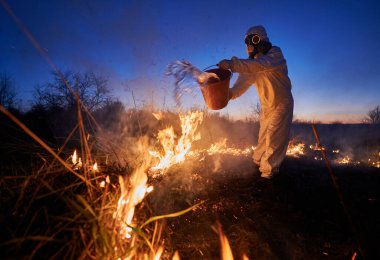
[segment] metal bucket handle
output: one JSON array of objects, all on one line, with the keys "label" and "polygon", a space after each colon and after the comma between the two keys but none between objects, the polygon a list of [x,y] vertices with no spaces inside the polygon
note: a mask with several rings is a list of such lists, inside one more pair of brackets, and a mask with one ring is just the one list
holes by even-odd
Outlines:
[{"label": "metal bucket handle", "polygon": [[[205,71],[213,67],[218,67],[219,68],[218,64],[213,64],[215,65],[211,65],[203,69],[203,71]],[[233,73],[229,68],[230,73],[231,71],[230,78],[231,79],[233,75]]]}]

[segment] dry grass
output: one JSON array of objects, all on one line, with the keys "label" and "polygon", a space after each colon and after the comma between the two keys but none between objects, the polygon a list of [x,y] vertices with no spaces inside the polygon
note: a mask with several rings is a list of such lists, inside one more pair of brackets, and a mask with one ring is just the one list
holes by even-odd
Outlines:
[{"label": "dry grass", "polygon": [[[94,146],[96,141],[91,133],[85,129],[80,107],[78,101],[78,123],[71,132],[57,152],[48,145],[8,111],[1,107],[1,112],[7,116],[35,141],[43,147],[48,153],[43,155],[39,154],[37,161],[33,163],[33,171],[25,170],[23,175],[3,174],[0,184],[1,189],[2,215],[6,228],[2,235],[2,252],[4,257],[34,259],[46,258],[51,259],[113,259],[131,257],[138,259],[152,258],[162,251],[162,243],[161,238],[162,226],[159,222],[163,219],[177,217],[190,211],[197,205],[175,213],[152,217],[153,213],[149,203],[138,201],[134,204],[125,206],[120,205],[120,198],[129,198],[134,188],[133,178],[141,174],[145,175],[143,165],[141,170],[132,168],[128,163],[108,163],[105,159],[109,156],[97,151],[97,157],[92,157]],[[78,154],[82,162],[73,163],[72,152],[65,147],[76,131],[80,137]],[[127,221],[125,216],[132,207],[136,216],[132,226]],[[131,230],[129,239],[124,236],[126,227]],[[96,161],[99,169],[93,168]],[[23,171],[21,167],[16,172]],[[106,146],[111,144],[106,141]]]}]

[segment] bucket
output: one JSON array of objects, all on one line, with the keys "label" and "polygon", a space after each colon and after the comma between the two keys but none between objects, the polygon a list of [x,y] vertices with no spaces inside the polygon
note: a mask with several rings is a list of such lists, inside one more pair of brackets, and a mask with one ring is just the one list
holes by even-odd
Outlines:
[{"label": "bucket", "polygon": [[217,68],[219,69],[209,69],[204,72],[214,73],[218,75],[219,79],[213,78],[209,78],[207,82],[201,85],[201,89],[203,97],[208,108],[214,110],[218,110],[226,107],[229,101],[229,84],[232,73],[228,70]]}]

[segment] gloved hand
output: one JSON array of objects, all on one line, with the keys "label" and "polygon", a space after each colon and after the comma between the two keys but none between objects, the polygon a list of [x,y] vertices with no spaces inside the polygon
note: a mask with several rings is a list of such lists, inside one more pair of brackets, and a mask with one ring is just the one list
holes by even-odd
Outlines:
[{"label": "gloved hand", "polygon": [[226,59],[223,60],[222,60],[218,63],[218,67],[222,69],[226,69],[227,70],[231,68],[231,61]]}]

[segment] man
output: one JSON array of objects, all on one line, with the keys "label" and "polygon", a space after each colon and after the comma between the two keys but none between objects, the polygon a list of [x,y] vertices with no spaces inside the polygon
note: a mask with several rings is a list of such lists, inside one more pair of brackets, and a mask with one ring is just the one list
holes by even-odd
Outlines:
[{"label": "man", "polygon": [[249,28],[245,36],[245,41],[248,59],[239,59],[233,56],[231,60],[223,60],[219,62],[218,67],[225,69],[229,69],[233,72],[240,73],[234,85],[230,90],[230,99],[236,99],[246,92],[248,88],[252,85],[256,87],[260,100],[261,105],[260,124],[258,143],[253,155],[253,161],[258,166],[261,173],[261,177],[269,179],[278,172],[281,164],[285,157],[289,139],[290,128],[293,115],[293,99],[291,91],[291,83],[288,74],[287,65],[280,48],[272,45],[263,26],[256,26]]}]

